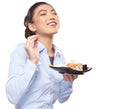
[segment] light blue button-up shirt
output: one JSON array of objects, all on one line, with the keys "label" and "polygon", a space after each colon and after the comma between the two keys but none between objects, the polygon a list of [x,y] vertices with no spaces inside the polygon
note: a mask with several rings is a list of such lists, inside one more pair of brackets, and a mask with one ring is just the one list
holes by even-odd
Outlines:
[{"label": "light blue button-up shirt", "polygon": [[[53,109],[53,105],[56,100],[57,100],[61,103],[65,102],[69,97],[72,92],[72,82],[68,82],[64,80],[63,79],[63,75],[54,70],[49,67],[50,61],[46,48],[39,42],[38,45],[40,54],[39,55],[39,64],[33,64],[29,59],[27,53],[24,48],[24,43],[20,43],[16,48],[11,54],[10,61],[9,72],[8,76],[8,80],[6,84],[6,94],[10,102],[15,105],[16,109]],[[66,63],[63,55],[61,51],[55,46],[53,46],[55,50],[54,61],[54,65],[58,65]]]}]

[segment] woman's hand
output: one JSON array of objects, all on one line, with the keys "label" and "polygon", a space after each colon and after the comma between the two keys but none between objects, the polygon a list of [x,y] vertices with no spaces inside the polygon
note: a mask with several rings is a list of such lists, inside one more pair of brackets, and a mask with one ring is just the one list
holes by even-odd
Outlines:
[{"label": "woman's hand", "polygon": [[76,79],[77,79],[78,75],[76,75],[64,73],[63,76],[64,80],[72,82],[73,81]]},{"label": "woman's hand", "polygon": [[32,35],[34,36],[29,36],[27,39],[26,43],[25,44],[25,49],[27,52],[30,60],[35,64],[37,64],[39,59],[39,55],[38,44],[38,35]]}]

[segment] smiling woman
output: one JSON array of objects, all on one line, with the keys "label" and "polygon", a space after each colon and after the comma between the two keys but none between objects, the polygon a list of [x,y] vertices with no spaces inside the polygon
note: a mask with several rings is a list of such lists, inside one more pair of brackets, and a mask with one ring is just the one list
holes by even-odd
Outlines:
[{"label": "smiling woman", "polygon": [[[16,48],[11,54],[9,69],[8,82],[7,80],[6,87],[6,93],[8,98],[11,103],[15,105],[16,109],[53,109],[53,105],[56,100],[57,100],[61,103],[65,102],[70,96],[72,92],[72,86],[73,82],[77,77],[77,75],[64,74],[60,74],[60,73],[54,70],[49,67],[49,64],[58,65],[63,64],[65,63],[65,59],[63,54],[62,51],[57,48],[53,42],[53,36],[58,32],[59,26],[59,18],[54,8],[49,4],[45,2],[38,2],[31,6],[24,20],[24,24],[26,28],[25,31],[25,38],[27,39],[25,43],[20,43]],[[52,62],[51,60],[52,57]]]},{"label": "smiling woman", "polygon": [[[41,36],[43,36],[47,34],[51,35],[50,34],[50,32],[52,36],[54,34],[58,31],[59,25],[59,19],[57,14],[53,7],[50,5],[44,5],[46,4],[45,2],[41,2],[42,5],[39,7],[40,6],[36,7],[38,5],[40,4],[36,3],[33,7],[32,6],[28,12],[28,14],[25,18],[25,25],[27,30],[31,30],[29,31],[32,32],[30,35],[39,34],[41,34]],[[29,35],[28,36],[26,33],[25,37],[26,35],[26,39]],[[34,10],[34,9],[36,6],[35,12]],[[29,33],[29,32],[25,32],[28,33]],[[34,16],[33,14],[34,13]]]}]

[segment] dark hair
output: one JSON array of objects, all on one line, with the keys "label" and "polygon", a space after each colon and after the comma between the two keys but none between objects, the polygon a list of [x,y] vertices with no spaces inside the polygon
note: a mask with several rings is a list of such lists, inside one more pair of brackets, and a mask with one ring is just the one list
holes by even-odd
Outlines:
[{"label": "dark hair", "polygon": [[28,27],[29,22],[30,23],[33,23],[32,17],[33,19],[34,12],[37,7],[41,5],[46,4],[51,6],[51,5],[45,2],[38,2],[36,3],[30,7],[27,14],[24,19],[24,26],[26,27],[25,32],[25,38],[27,38],[32,35],[35,35],[35,32],[31,31]]}]

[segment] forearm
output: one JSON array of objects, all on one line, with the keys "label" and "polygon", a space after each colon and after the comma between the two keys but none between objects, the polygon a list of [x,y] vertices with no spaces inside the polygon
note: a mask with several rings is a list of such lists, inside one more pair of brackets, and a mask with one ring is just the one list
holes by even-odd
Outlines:
[{"label": "forearm", "polygon": [[67,101],[70,96],[72,92],[72,82],[62,81],[61,86],[59,97],[59,102],[62,103],[66,101],[66,99]]},{"label": "forearm", "polygon": [[27,61],[24,66],[19,66],[18,68],[10,69],[10,72],[7,83],[6,84],[6,93],[9,100],[11,102],[14,104],[17,104],[19,100],[24,94],[26,92],[30,85],[34,80],[35,72],[36,74],[37,65],[33,64],[28,60]]}]

